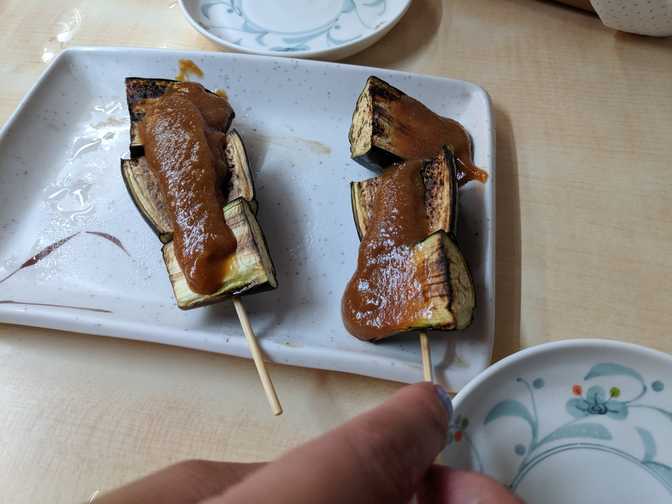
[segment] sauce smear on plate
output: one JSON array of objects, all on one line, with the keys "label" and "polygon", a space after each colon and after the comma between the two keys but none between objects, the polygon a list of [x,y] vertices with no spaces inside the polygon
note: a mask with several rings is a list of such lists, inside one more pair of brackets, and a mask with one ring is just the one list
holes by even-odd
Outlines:
[{"label": "sauce smear on plate", "polygon": [[189,81],[188,77],[191,75],[194,75],[199,78],[204,76],[204,72],[202,70],[193,60],[189,59],[180,59],[179,62],[178,73],[175,78],[175,80],[180,81]]}]

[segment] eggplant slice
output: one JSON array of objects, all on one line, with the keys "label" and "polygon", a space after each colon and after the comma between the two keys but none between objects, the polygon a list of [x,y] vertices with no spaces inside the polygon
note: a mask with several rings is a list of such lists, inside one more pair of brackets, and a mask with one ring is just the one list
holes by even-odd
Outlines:
[{"label": "eggplant slice", "polygon": [[437,231],[415,246],[414,255],[414,261],[423,262],[428,269],[431,282],[426,288],[430,294],[429,317],[416,320],[409,329],[462,330],[471,324],[475,307],[475,291],[471,275],[467,263],[453,237],[444,231]]},{"label": "eggplant slice", "polygon": [[[142,157],[121,161],[121,170],[123,179],[130,194],[136,206],[145,220],[162,242],[166,243],[172,239],[172,228],[166,207],[165,198],[159,188],[158,181],[149,168],[146,158]],[[234,129],[227,133],[226,157],[230,172],[224,192],[227,202],[240,198],[247,200],[252,211],[256,213],[257,205],[253,180],[245,148],[239,133]]]},{"label": "eggplant slice", "polygon": [[[144,118],[146,112],[147,106],[167,92],[170,89],[177,85],[183,84],[183,82],[174,80],[164,79],[153,79],[133,77],[129,77],[125,79],[126,94],[130,120],[130,149],[131,157],[134,158],[144,155],[144,148],[139,129],[139,124]],[[228,129],[235,115],[232,109],[230,120],[224,131]],[[214,94],[210,91],[206,89],[207,92]]]},{"label": "eggplant slice", "polygon": [[[442,145],[457,142],[452,146],[457,157],[464,163],[473,159],[473,147],[470,135],[459,122],[441,116],[432,111],[419,101],[413,98],[379,78],[370,75],[356,103],[349,135],[352,159],[370,169],[379,170],[399,162],[412,159],[424,159],[434,156],[440,149]],[[445,136],[449,131],[451,140]]]},{"label": "eggplant slice", "polygon": [[385,112],[385,103],[394,100],[398,100],[404,93],[376,77],[370,76],[367,80],[364,89],[358,97],[353,115],[351,127],[348,134],[351,150],[351,158],[366,167],[375,170],[386,167],[405,160],[396,154],[391,138],[387,131],[386,123],[394,121],[394,117]]},{"label": "eggplant slice", "polygon": [[178,306],[185,310],[216,303],[231,297],[274,289],[277,285],[275,270],[261,229],[247,201],[241,197],[227,204],[223,210],[226,223],[232,229],[237,241],[237,250],[230,258],[221,280],[221,289],[210,295],[204,295],[193,292],[189,287],[177,261],[172,240],[165,244],[161,250]]},{"label": "eggplant slice", "polygon": [[[455,235],[458,209],[458,187],[456,173],[455,157],[452,151],[447,146],[443,146],[440,152],[433,159],[424,161],[421,170],[422,180],[425,188],[424,201],[429,224],[429,233],[442,230]],[[373,208],[375,194],[382,180],[381,176],[370,179],[351,183],[351,198],[353,217],[360,240],[365,236]]]},{"label": "eggplant slice", "polygon": [[454,329],[461,330],[467,328],[473,322],[473,316],[476,306],[476,296],[472,276],[467,262],[452,235],[442,232],[438,232],[442,235],[443,251],[447,260],[448,267],[450,294],[450,301],[449,308],[455,319],[455,325]]},{"label": "eggplant slice", "polygon": [[425,292],[429,294],[429,303],[425,311],[428,315],[409,322],[408,326],[394,333],[416,330],[458,330],[466,328],[472,323],[475,306],[475,291],[471,275],[468,266],[453,237],[441,229],[414,246],[412,260],[419,264],[424,264],[430,280],[429,285],[424,286]]}]

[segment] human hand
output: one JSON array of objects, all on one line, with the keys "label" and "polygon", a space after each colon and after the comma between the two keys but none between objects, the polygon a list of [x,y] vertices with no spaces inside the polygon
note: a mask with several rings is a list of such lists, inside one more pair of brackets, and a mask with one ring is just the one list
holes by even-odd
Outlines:
[{"label": "human hand", "polygon": [[480,475],[431,464],[444,446],[452,408],[447,394],[433,385],[422,383],[403,388],[381,406],[350,421],[338,428],[289,452],[272,463],[264,464],[246,464],[200,461],[187,461],[167,468],[97,499],[95,504],[234,504],[272,502],[278,504],[407,504],[416,493],[420,504],[517,504],[521,502],[495,481]]}]

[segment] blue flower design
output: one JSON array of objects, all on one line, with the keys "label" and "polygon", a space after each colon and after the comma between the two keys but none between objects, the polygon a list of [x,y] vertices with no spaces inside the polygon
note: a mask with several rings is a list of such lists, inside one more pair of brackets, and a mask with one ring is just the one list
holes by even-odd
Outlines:
[{"label": "blue flower design", "polygon": [[608,397],[603,388],[599,386],[592,386],[587,392],[586,397],[574,398],[570,399],[566,404],[566,408],[569,414],[576,418],[583,418],[592,415],[606,415],[613,419],[622,420],[626,418],[628,414],[628,406],[626,402],[613,399],[617,394],[612,393]]}]

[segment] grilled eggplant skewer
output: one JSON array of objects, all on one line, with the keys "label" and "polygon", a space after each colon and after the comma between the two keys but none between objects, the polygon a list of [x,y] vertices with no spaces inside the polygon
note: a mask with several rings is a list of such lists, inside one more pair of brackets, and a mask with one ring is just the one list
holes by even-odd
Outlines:
[{"label": "grilled eggplant skewer", "polygon": [[[131,130],[131,159],[121,161],[122,176],[133,201],[143,217],[164,245],[163,255],[178,306],[183,309],[189,309],[219,302],[234,296],[274,289],[277,285],[275,271],[265,238],[255,216],[257,205],[253,180],[245,148],[241,136],[235,129],[226,132],[225,163],[229,171],[222,179],[221,192],[225,201],[222,210],[228,225],[229,219],[234,219],[235,226],[230,225],[238,243],[231,267],[226,270],[220,279],[221,287],[211,294],[200,294],[193,291],[184,280],[184,276],[179,274],[173,245],[173,231],[165,194],[161,190],[157,177],[151,170],[146,156],[140,126],[150,106],[165,94],[181,84],[176,81],[153,79],[130,78],[126,80]],[[227,120],[227,129],[234,115],[231,110],[231,120]]]},{"label": "grilled eggplant skewer", "polygon": [[178,306],[184,310],[232,299],[270,405],[275,416],[283,412],[250,323],[239,296],[277,287],[275,271],[262,230],[255,217],[257,207],[252,176],[242,137],[234,130],[228,130],[235,115],[227,100],[208,91],[198,84],[158,79],[126,78],[126,88],[131,126],[131,159],[121,161],[121,173],[131,198],[145,220],[163,244],[162,254]]},{"label": "grilled eggplant skewer", "polygon": [[[370,331],[352,322],[348,323],[357,337],[369,340],[381,339],[397,333],[421,329],[453,330],[466,328],[471,323],[476,302],[472,278],[467,264],[454,238],[457,217],[458,193],[453,152],[444,145],[433,159],[416,162],[417,172],[415,183],[407,186],[399,185],[385,195],[385,199],[396,199],[383,208],[386,203],[377,199],[378,193],[389,181],[391,173],[387,172],[376,178],[351,183],[351,199],[354,218],[360,239],[371,241],[368,232],[381,234],[393,240],[403,225],[414,228],[410,234],[402,232],[409,240],[401,240],[399,249],[380,247],[378,252],[362,262],[362,257],[372,245],[362,243],[358,263],[359,285],[374,281],[378,282],[375,290],[386,292],[385,283],[392,279],[396,286],[386,291],[396,299],[385,299],[368,295],[369,306],[362,302],[354,318],[370,318],[370,325],[381,326],[388,322],[378,312],[386,310],[399,311],[399,305],[414,303],[418,296],[424,297],[421,309],[409,310],[405,319],[399,318],[384,331]],[[403,291],[408,287],[403,283],[419,283],[422,288],[413,296],[406,296]],[[402,214],[402,221],[387,216],[388,222],[381,223],[383,209],[388,213]],[[390,170],[413,170],[406,164],[396,166]],[[360,270],[368,268],[368,275],[362,275]],[[412,240],[420,236],[427,236],[416,242]],[[386,268],[384,274],[377,274],[381,268]],[[422,208],[419,212],[416,207],[419,202]],[[348,313],[343,313],[347,324]],[[349,297],[353,297],[351,284]]]},{"label": "grilled eggplant skewer", "polygon": [[[391,184],[389,173],[372,179],[351,183],[351,201],[354,220],[361,241],[357,269],[345,292],[342,305],[344,322],[349,331],[358,338],[370,340],[381,339],[406,330],[421,329],[420,340],[424,380],[433,381],[430,349],[425,329],[464,329],[471,324],[476,303],[475,290],[469,268],[454,238],[457,223],[458,187],[472,180],[487,181],[487,173],[472,164],[473,146],[468,132],[456,121],[439,116],[421,103],[377,77],[370,76],[357,101],[349,134],[352,158],[364,166],[376,170],[386,169],[409,171],[409,162],[420,163],[415,183]],[[424,229],[430,236],[412,245],[419,233],[407,221],[414,221],[417,228]],[[387,204],[392,217],[381,217],[381,211]],[[397,206],[384,203],[383,199],[396,200],[401,203]],[[382,239],[371,238],[367,233],[380,234]],[[372,290],[382,291],[384,295],[372,296]],[[377,195],[380,190],[385,194],[381,199]]]}]

